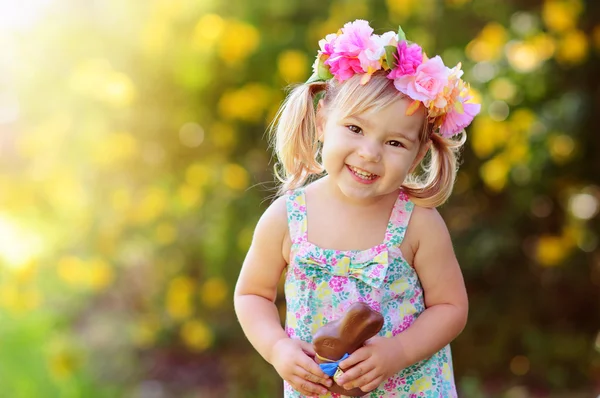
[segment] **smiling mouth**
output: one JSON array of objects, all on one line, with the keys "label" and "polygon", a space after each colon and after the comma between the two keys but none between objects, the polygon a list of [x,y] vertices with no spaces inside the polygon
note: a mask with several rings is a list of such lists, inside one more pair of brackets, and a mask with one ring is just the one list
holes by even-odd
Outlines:
[{"label": "smiling mouth", "polygon": [[356,176],[362,179],[367,180],[372,180],[377,179],[378,175],[371,173],[368,172],[364,170],[357,168],[353,166],[347,165],[347,166],[352,173]]}]

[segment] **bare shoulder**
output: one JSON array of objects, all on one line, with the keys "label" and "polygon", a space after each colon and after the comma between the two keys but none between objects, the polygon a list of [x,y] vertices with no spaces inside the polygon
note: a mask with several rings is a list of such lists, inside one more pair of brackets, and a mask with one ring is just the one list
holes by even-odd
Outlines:
[{"label": "bare shoulder", "polygon": [[448,229],[444,220],[439,212],[436,208],[428,208],[415,205],[412,213],[410,225],[416,234],[417,237],[429,237],[433,234],[444,234],[448,235]]},{"label": "bare shoulder", "polygon": [[428,208],[415,205],[411,217],[407,231],[406,238],[414,256],[414,261],[413,266],[419,269],[419,263],[423,264],[422,260],[438,253],[444,253],[448,255],[453,252],[452,244],[449,232],[445,222],[438,210],[434,208]]},{"label": "bare shoulder", "polygon": [[265,211],[258,221],[255,231],[255,238],[259,235],[279,240],[281,242],[287,232],[288,226],[287,219],[286,196],[281,196],[274,201]]},{"label": "bare shoulder", "polygon": [[287,260],[283,254],[282,248],[288,234],[287,223],[287,215],[285,197],[280,197],[269,206],[260,218],[256,226],[251,244],[241,268],[236,288],[236,295],[242,295],[249,294],[261,296],[271,300],[275,300],[277,284],[282,272],[287,264]]}]

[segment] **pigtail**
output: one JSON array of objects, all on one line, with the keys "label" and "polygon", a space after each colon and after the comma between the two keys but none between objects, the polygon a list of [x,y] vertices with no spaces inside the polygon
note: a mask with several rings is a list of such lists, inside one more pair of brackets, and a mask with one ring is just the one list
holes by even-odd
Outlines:
[{"label": "pigtail", "polygon": [[316,82],[312,83],[306,83],[296,86],[290,93],[279,110],[270,128],[271,141],[280,163],[275,170],[276,178],[282,183],[278,191],[279,196],[290,190],[303,186],[311,175],[319,174],[324,171],[323,166],[318,162],[319,142],[316,130],[316,124],[315,95],[324,90],[328,86],[323,82]]},{"label": "pigtail", "polygon": [[458,164],[457,160],[459,152],[466,140],[466,132],[463,132],[458,140],[449,138],[445,138],[438,134],[434,133],[429,136],[432,144],[430,151],[430,161],[423,165],[423,174],[420,178],[413,175],[409,176],[403,187],[415,204],[425,207],[437,207],[446,202],[452,192],[458,168]]}]

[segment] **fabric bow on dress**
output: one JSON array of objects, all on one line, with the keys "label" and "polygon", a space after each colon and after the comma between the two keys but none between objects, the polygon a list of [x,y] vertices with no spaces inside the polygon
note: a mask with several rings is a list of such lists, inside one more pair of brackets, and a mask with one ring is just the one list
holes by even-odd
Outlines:
[{"label": "fabric bow on dress", "polygon": [[360,259],[361,255],[353,256],[349,256],[341,252],[337,252],[335,257],[328,259],[324,256],[317,256],[310,254],[302,260],[304,264],[320,268],[322,271],[334,276],[351,277],[359,280],[375,288],[380,288],[385,278],[389,263],[387,246],[373,256],[364,259]]}]

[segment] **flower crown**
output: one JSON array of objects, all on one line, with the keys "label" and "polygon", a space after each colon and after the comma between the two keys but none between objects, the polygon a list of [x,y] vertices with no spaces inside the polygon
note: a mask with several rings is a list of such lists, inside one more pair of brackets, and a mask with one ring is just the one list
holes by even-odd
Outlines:
[{"label": "flower crown", "polygon": [[392,79],[397,90],[414,100],[405,113],[410,116],[422,105],[428,110],[428,118],[442,137],[451,137],[459,133],[468,126],[480,110],[480,104],[473,103],[469,94],[469,85],[459,78],[463,75],[460,63],[451,69],[446,67],[439,56],[428,58],[417,44],[407,42],[404,32],[400,27],[398,33],[390,31],[381,35],[373,34],[373,30],[365,19],[346,23],[338,33],[328,35],[319,42],[320,49],[313,67],[314,73],[308,82],[319,81],[327,81],[335,77],[341,83],[356,74],[362,74],[361,84],[366,84],[377,70],[387,71],[387,78]]}]

